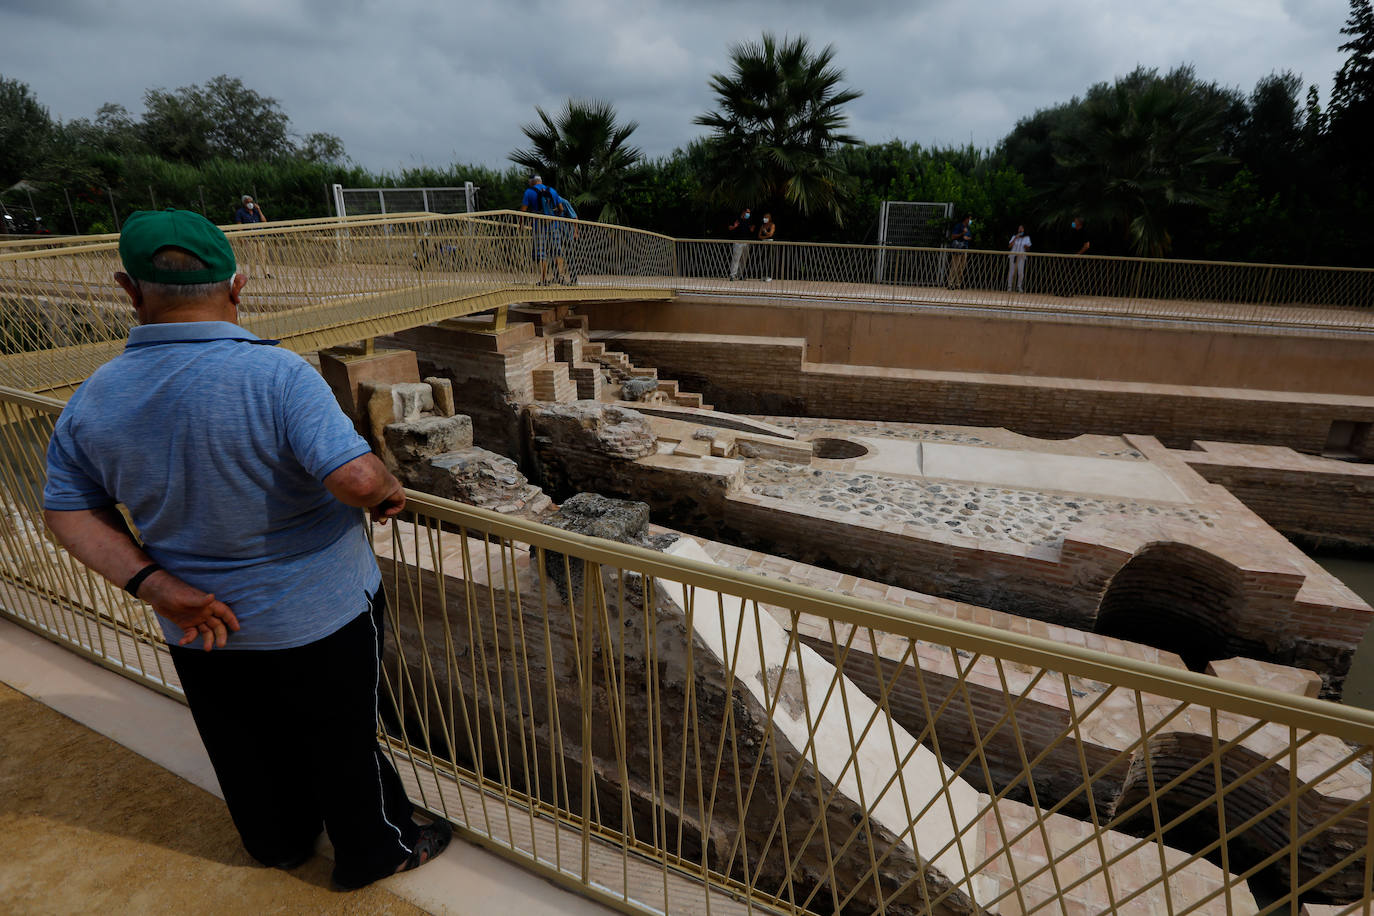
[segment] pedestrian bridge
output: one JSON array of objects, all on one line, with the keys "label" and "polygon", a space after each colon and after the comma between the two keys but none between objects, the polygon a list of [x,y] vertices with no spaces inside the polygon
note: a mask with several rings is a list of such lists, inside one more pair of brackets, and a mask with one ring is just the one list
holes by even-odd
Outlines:
[{"label": "pedestrian bridge", "polygon": [[[1029,257],[1025,292],[1007,291],[1007,253],[780,242],[752,243],[743,259],[740,280],[729,280],[732,243],[674,239],[640,230],[500,211],[458,216],[415,214],[370,218],[304,220],[258,227],[226,227],[249,283],[239,314],[242,325],[301,353],[487,311],[499,325],[508,306],[518,303],[669,299],[678,296],[862,302],[882,305],[1069,316],[1095,315],[1353,332],[1374,331],[1374,270],[1034,254]],[[135,317],[111,277],[119,268],[116,236],[98,236],[55,247],[52,241],[0,244],[0,385],[63,397],[120,348]],[[532,255],[536,240],[563,262],[549,266],[547,286]],[[577,285],[551,282],[559,269],[577,277]]]},{"label": "pedestrian bridge", "polygon": [[[392,603],[383,739],[418,804],[457,823],[461,834],[536,873],[627,913],[1159,913],[1354,912],[1373,895],[1374,713],[1045,638],[1031,623],[1016,631],[748,574],[713,562],[690,538],[664,553],[582,536],[411,491],[405,518],[373,535]],[[675,240],[635,230],[496,213],[289,223],[230,233],[249,286],[241,323],[302,352],[486,311],[495,327],[514,303],[707,296],[855,300],[911,307],[1068,312],[1369,332],[1374,271],[1045,256],[1030,261],[1026,293],[1006,293],[1006,253],[967,252],[954,277],[951,251],[762,242],[746,254],[743,280],[728,280],[729,243]],[[150,609],[74,563],[42,526],[43,452],[65,395],[119,349],[134,317],[109,277],[119,266],[113,238],[70,246],[0,248],[0,614],[75,652],[173,698],[181,693]],[[531,243],[540,231],[552,238],[579,284],[542,286]]]}]

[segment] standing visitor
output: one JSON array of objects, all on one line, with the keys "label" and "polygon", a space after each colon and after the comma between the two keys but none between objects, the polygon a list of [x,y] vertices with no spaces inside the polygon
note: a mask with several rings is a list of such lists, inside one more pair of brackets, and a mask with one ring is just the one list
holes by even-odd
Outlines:
[{"label": "standing visitor", "polygon": [[748,241],[755,236],[757,229],[752,220],[751,208],[746,206],[736,218],[727,228],[727,235],[736,240],[732,245],[732,252],[728,280],[739,280],[748,248]]},{"label": "standing visitor", "polygon": [[[540,286],[548,285],[549,259],[554,258],[554,277],[561,283],[563,275],[563,260],[561,246],[561,237],[554,222],[550,220],[536,220],[533,227],[532,246],[533,257],[540,267]],[[550,217],[561,216],[564,212],[564,201],[554,189],[544,184],[541,175],[535,174],[530,176],[520,209],[524,212],[531,212]]]},{"label": "standing visitor", "polygon": [[[266,222],[267,218],[252,196],[244,194],[241,199],[241,204],[235,215],[235,223],[240,224],[261,224]],[[246,243],[247,249],[252,252],[252,259],[262,265],[263,261],[263,248],[260,242],[250,239]],[[269,279],[273,276],[264,265],[261,269],[264,277]]]},{"label": "standing visitor", "polygon": [[947,285],[948,289],[956,289],[961,287],[968,257],[967,251],[971,246],[972,242],[971,229],[973,218],[969,213],[956,225],[950,233],[949,240],[950,247],[954,250],[951,256]]},{"label": "standing visitor", "polygon": [[[757,232],[757,237],[760,242],[770,242],[774,240],[777,232],[777,225],[773,220],[770,213],[764,213],[760,221]],[[764,251],[764,282],[771,282],[777,269],[779,250],[772,246],[768,246]]]},{"label": "standing visitor", "polygon": [[[445,821],[416,825],[403,784],[376,740],[380,662],[385,620],[381,577],[360,507],[381,525],[403,509],[405,493],[355,430],[319,373],[298,356],[236,324],[244,278],[224,233],[196,212],[135,212],[124,224],[118,248],[124,271],[114,274],[139,319],[122,353],[95,371],[66,404],[48,444],[44,520],[76,559],[155,610],[187,700],[243,845],[263,866],[293,868],[310,858],[322,828],[334,843],[336,886],[350,890],[429,861],[446,847],[453,831]],[[141,540],[128,530],[117,505],[126,506]]]},{"label": "standing visitor", "polygon": [[[1063,259],[1066,273],[1060,295],[1067,296],[1077,295],[1085,286],[1086,274],[1090,265],[1070,259]],[[1084,217],[1076,216],[1071,222],[1068,244],[1064,247],[1067,253],[1080,256],[1088,254],[1091,247],[1090,237],[1087,231]]]},{"label": "standing visitor", "polygon": [[1007,286],[1008,292],[1012,291],[1014,281],[1017,292],[1024,292],[1024,285],[1027,257],[1027,252],[1031,246],[1031,238],[1026,234],[1024,225],[1019,225],[1016,233],[1009,241],[1009,262]]},{"label": "standing visitor", "polygon": [[235,222],[239,224],[250,224],[263,223],[268,220],[251,195],[244,194],[241,199],[241,204],[235,215]]}]

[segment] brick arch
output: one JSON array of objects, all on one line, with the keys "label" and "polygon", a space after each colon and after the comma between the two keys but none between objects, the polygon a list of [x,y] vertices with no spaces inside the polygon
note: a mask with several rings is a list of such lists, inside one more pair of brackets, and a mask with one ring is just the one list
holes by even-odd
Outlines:
[{"label": "brick arch", "polygon": [[1191,670],[1203,671],[1209,661],[1247,653],[1251,646],[1237,634],[1237,621],[1243,619],[1247,600],[1241,573],[1235,566],[1207,551],[1185,543],[1167,542],[1147,545],[1126,562],[1109,581],[1098,606],[1093,632],[1176,652]]}]

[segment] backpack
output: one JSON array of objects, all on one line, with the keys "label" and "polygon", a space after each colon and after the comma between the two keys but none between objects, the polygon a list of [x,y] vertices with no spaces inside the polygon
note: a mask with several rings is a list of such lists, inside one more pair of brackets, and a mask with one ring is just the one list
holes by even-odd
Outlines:
[{"label": "backpack", "polygon": [[534,187],[537,197],[537,204],[539,208],[539,212],[548,216],[557,216],[559,213],[559,207],[555,193],[551,189],[546,186],[541,184]]}]

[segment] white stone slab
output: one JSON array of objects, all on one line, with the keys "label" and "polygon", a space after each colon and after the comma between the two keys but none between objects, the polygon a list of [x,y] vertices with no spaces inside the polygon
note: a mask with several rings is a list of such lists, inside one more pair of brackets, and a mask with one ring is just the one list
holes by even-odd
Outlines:
[{"label": "white stone slab", "polygon": [[1145,461],[1056,454],[935,442],[917,442],[882,438],[846,437],[867,447],[870,454],[854,460],[854,467],[858,470],[1034,490],[1051,490],[1086,495],[1183,503],[1191,502],[1183,491],[1158,467]]}]

